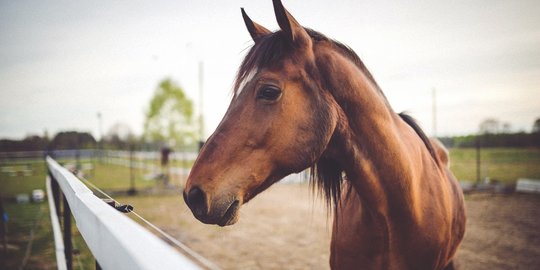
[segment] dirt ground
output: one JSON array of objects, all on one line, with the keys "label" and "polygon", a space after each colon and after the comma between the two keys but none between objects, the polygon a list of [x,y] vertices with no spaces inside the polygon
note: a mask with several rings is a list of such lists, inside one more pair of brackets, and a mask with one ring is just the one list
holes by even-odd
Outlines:
[{"label": "dirt ground", "polygon": [[540,196],[523,194],[503,195],[475,194],[467,196],[466,202],[468,219],[465,239],[458,252],[457,261],[461,269],[540,269]]},{"label": "dirt ground", "polygon": [[[225,269],[328,269],[329,247],[331,223],[323,204],[313,196],[307,185],[279,184],[264,192],[242,208],[240,221],[235,225],[223,228],[216,226],[205,225],[197,221],[179,196],[166,196],[157,200],[150,197],[139,198],[130,202],[135,206],[135,210],[190,247],[211,261]],[[478,194],[467,196],[468,225],[465,239],[458,253],[457,262],[460,269],[540,269],[540,196],[526,195],[497,195]]]}]

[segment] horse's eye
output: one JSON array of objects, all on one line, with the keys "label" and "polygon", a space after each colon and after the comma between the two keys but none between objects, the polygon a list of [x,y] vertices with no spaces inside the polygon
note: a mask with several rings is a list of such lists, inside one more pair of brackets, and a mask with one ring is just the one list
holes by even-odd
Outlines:
[{"label": "horse's eye", "polygon": [[281,95],[281,91],[278,87],[270,85],[265,85],[258,91],[257,98],[266,100],[271,101],[277,100]]}]

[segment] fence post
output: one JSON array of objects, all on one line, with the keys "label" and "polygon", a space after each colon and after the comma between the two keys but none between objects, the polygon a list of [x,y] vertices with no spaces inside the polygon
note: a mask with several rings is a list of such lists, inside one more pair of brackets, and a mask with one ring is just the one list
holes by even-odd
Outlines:
[{"label": "fence post", "polygon": [[130,188],[128,191],[128,195],[134,195],[137,193],[135,185],[134,165],[134,146],[131,142],[129,148],[129,160],[130,180]]},{"label": "fence post", "polygon": [[51,186],[52,194],[56,210],[56,215],[57,213],[58,220],[61,220],[60,201],[60,195],[58,182],[56,180],[50,170],[48,170],[48,173],[51,180]]},{"label": "fence post", "polygon": [[2,237],[3,250],[6,255],[7,253],[7,220],[5,220],[6,215],[8,215],[4,212],[3,203],[3,199],[4,198],[0,197],[0,216],[1,224],[2,224],[0,228]]},{"label": "fence post", "polygon": [[482,135],[477,135],[476,142],[476,177],[477,183],[478,185],[481,181],[481,138],[480,136]]},{"label": "fence post", "polygon": [[67,268],[68,270],[72,270],[73,268],[72,259],[73,249],[72,245],[71,228],[71,213],[69,205],[65,195],[64,197],[63,195],[63,216],[64,242],[64,246],[65,250],[64,250],[66,261]]}]

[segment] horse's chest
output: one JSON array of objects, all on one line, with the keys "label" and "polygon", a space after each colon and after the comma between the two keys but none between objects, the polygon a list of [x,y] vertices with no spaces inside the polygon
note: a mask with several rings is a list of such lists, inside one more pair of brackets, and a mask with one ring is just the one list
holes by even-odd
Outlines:
[{"label": "horse's chest", "polygon": [[363,213],[358,199],[349,197],[348,201],[343,201],[338,210],[338,214],[334,221],[331,245],[331,265],[333,269],[436,269],[441,250],[440,242],[437,237],[427,237],[419,227],[410,222],[389,222],[389,219],[381,216],[368,215]]}]

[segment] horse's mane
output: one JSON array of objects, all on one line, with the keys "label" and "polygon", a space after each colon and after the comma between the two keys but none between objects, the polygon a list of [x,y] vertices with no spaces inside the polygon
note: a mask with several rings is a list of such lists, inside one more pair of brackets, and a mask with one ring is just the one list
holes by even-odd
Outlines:
[{"label": "horse's mane", "polygon": [[[290,52],[291,47],[287,39],[283,36],[283,32],[280,30],[261,37],[250,49],[241,64],[236,77],[234,85],[234,94],[236,94],[241,83],[248,76],[250,72],[256,68],[271,66],[281,59],[282,59],[284,55]],[[380,88],[370,72],[356,53],[349,47],[338,41],[331,39],[320,33],[309,28],[304,28],[314,43],[321,42],[328,42],[331,44],[354,63],[368,78],[382,94],[382,92]]]},{"label": "horse's mane", "polygon": [[413,117],[409,115],[404,112],[402,112],[398,114],[401,118],[406,123],[413,128],[413,129],[418,135],[424,143],[427,148],[427,149],[430,154],[435,160],[438,164],[439,163],[439,159],[434,148],[426,134],[425,134],[421,128],[416,122],[416,121]]},{"label": "horse's mane", "polygon": [[[234,86],[234,95],[237,96],[241,84],[250,74],[253,70],[274,65],[284,57],[291,56],[292,48],[290,43],[280,30],[261,37],[257,41],[249,50],[246,56],[242,62],[236,76]],[[328,206],[335,205],[336,207],[341,197],[343,178],[343,171],[339,165],[334,160],[328,159],[323,156],[312,166],[310,179],[313,186],[322,191]],[[304,28],[314,43],[323,42],[327,42],[356,65],[376,88],[384,99],[388,107],[392,110],[386,97],[368,69],[358,55],[349,47],[318,32],[308,28]],[[421,139],[432,157],[438,162],[438,158],[431,143],[425,134],[412,117],[404,113],[398,114],[404,122],[411,126]]]}]

